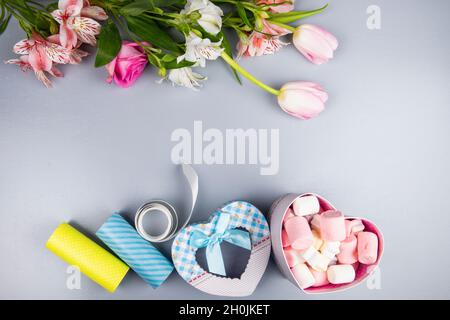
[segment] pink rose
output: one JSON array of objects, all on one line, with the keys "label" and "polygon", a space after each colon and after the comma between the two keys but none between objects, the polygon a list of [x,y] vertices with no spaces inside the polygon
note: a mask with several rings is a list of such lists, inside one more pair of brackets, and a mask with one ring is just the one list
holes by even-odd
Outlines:
[{"label": "pink rose", "polygon": [[305,120],[315,117],[324,110],[324,105],[328,98],[328,95],[317,83],[297,81],[298,82],[291,82],[283,85],[278,96],[278,102],[281,108],[287,113],[295,117]]},{"label": "pink rose", "polygon": [[[257,0],[257,3],[261,5],[272,5],[274,6],[270,6],[269,10],[273,12],[282,13],[288,12],[293,10],[295,0]],[[281,4],[279,5],[273,5],[275,4]]]},{"label": "pink rose", "polygon": [[326,62],[333,57],[334,52],[338,46],[338,41],[331,33],[320,27],[307,24],[298,26],[293,35],[293,42],[296,48],[309,60],[313,63],[319,65]]},{"label": "pink rose", "polygon": [[147,57],[142,47],[133,42],[123,41],[121,49],[118,55],[109,63],[106,66],[109,76],[106,82],[111,83],[113,79],[117,85],[123,88],[130,87],[141,75],[148,62]]}]

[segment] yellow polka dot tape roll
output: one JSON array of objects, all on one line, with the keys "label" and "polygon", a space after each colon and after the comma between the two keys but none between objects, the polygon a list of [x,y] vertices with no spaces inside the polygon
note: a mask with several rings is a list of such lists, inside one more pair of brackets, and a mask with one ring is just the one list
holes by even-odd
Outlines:
[{"label": "yellow polka dot tape roll", "polygon": [[129,269],[127,265],[87,237],[68,224],[61,223],[47,241],[46,246],[49,250],[69,264],[78,266],[81,272],[110,292],[114,292],[126,274]]}]

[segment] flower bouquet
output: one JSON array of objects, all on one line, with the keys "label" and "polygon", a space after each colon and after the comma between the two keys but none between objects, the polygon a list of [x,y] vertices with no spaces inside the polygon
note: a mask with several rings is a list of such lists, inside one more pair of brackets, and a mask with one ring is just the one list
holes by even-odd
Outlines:
[{"label": "flower bouquet", "polygon": [[[60,0],[56,3],[43,3],[36,0],[0,0],[0,34],[4,32],[11,18],[15,18],[28,37],[14,45],[13,50],[19,57],[4,62],[17,65],[24,71],[33,70],[37,78],[47,87],[51,86],[50,76],[60,77],[64,74],[56,67],[60,64],[79,64],[88,54],[82,47],[86,45],[96,46],[95,67],[106,67],[108,74],[107,81],[122,87],[129,87],[137,80],[147,65],[153,65],[162,80],[167,80],[175,85],[197,90],[206,79],[197,70],[205,67],[207,60],[223,59],[231,68],[237,80],[242,76],[261,88],[277,97],[278,103],[285,112],[300,119],[310,119],[321,112],[328,97],[326,92],[316,83],[301,81],[290,82],[277,89],[266,85],[240,66],[234,58],[251,57],[273,54],[288,44],[281,38],[291,36],[295,47],[312,63],[321,64],[331,59],[338,43],[334,36],[318,26],[305,24],[295,27],[290,24],[321,12],[328,6],[309,11],[294,11],[294,0]],[[238,39],[235,53],[228,38],[233,31]]]}]

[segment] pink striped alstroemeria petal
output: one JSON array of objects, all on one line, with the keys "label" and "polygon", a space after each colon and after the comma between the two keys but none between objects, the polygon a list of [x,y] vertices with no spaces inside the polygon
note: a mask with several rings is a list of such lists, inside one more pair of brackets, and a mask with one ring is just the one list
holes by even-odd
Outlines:
[{"label": "pink striped alstroemeria petal", "polygon": [[35,72],[38,71],[50,71],[52,67],[52,61],[48,56],[46,53],[45,47],[42,45],[36,45],[36,46],[31,47],[28,61]]},{"label": "pink striped alstroemeria petal", "polygon": [[51,12],[52,17],[56,20],[54,21],[56,21],[60,24],[62,23],[63,17],[64,12],[62,10],[58,10],[58,9]]},{"label": "pink striped alstroemeria petal", "polygon": [[45,74],[45,72],[43,71],[35,71],[36,78],[42,82],[47,88],[51,88],[52,87],[52,83],[51,82]]},{"label": "pink striped alstroemeria petal", "polygon": [[45,49],[46,53],[50,59],[54,62],[61,64],[67,64],[70,62],[71,58],[71,50],[65,48],[59,45],[50,42],[46,42]]},{"label": "pink striped alstroemeria petal", "polygon": [[60,40],[61,44],[64,48],[73,49],[71,48],[77,47],[77,40],[78,42],[77,34],[67,23],[63,23],[60,27]]},{"label": "pink striped alstroemeria petal", "polygon": [[29,51],[31,47],[35,44],[34,40],[26,39],[20,41],[14,45],[13,50],[14,53],[23,55],[24,54],[29,54]]},{"label": "pink striped alstroemeria petal", "polygon": [[75,7],[79,8],[80,11],[83,6],[83,0],[59,0],[58,4],[58,8],[62,11],[66,11],[69,7]]},{"label": "pink striped alstroemeria petal", "polygon": [[32,68],[28,61],[28,56],[26,55],[24,55],[19,58],[21,59],[11,59],[3,62],[6,64],[11,64],[18,65],[23,72],[25,72],[31,69],[33,69]]},{"label": "pink striped alstroemeria petal", "polygon": [[103,8],[96,6],[85,6],[81,11],[80,15],[83,17],[86,17],[101,21],[106,20],[108,19],[108,15],[106,13]]},{"label": "pink striped alstroemeria petal", "polygon": [[77,35],[82,42],[87,43],[95,47],[96,41],[95,36],[99,34],[101,29],[101,25],[97,22],[91,18],[79,17],[74,17],[69,21],[69,25],[74,29]]},{"label": "pink striped alstroemeria petal", "polygon": [[74,49],[71,51],[70,60],[69,64],[79,64],[83,58],[89,55],[89,53],[85,51],[78,49]]},{"label": "pink striped alstroemeria petal", "polygon": [[56,66],[52,66],[51,70],[49,72],[52,76],[57,77],[63,77],[64,75]]}]

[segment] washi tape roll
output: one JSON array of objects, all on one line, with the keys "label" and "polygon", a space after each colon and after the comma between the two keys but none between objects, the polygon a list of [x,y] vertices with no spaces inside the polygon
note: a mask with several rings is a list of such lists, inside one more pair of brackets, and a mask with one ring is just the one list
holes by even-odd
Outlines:
[{"label": "washi tape roll", "polygon": [[[161,200],[155,200],[145,204],[139,208],[135,216],[135,225],[137,231],[141,237],[151,242],[163,242],[174,238],[179,231],[187,226],[192,216],[193,211],[197,199],[198,191],[198,176],[194,169],[190,165],[182,164],[182,171],[190,187],[192,204],[189,214],[183,225],[178,229],[178,215],[175,209],[168,202]],[[155,212],[163,213],[167,221],[167,227],[160,235],[152,235],[145,230],[143,221],[145,216],[149,216]]]},{"label": "washi tape roll", "polygon": [[150,243],[142,238],[130,224],[119,214],[115,213],[100,227],[96,234],[107,246],[123,260],[142,278],[150,285],[154,288],[159,287],[170,274],[173,270],[173,264],[156,248]]},{"label": "washi tape roll", "polygon": [[130,268],[115,256],[107,251],[90,239],[78,231],[67,223],[61,223],[46,242],[46,247],[56,255],[69,264],[78,266],[81,272],[110,292],[114,292]]}]

